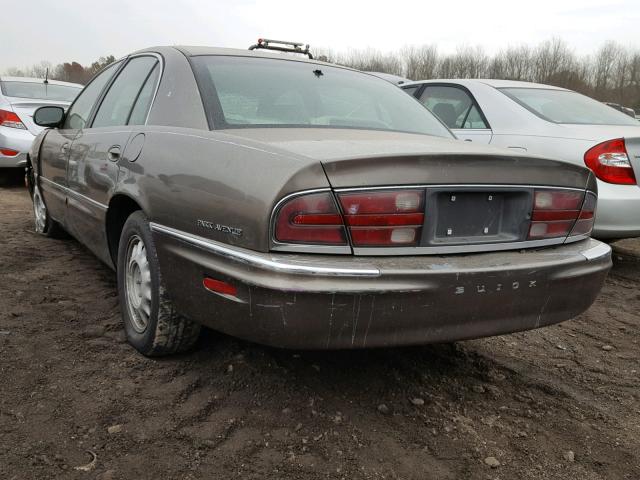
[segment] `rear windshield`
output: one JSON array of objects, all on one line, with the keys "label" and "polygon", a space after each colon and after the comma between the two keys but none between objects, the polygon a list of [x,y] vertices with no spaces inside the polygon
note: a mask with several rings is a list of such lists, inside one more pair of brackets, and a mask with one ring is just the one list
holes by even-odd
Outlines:
[{"label": "rear windshield", "polygon": [[556,123],[603,125],[631,125],[638,126],[638,122],[627,115],[593,99],[572,91],[537,88],[500,88],[499,90],[535,114],[544,119]]},{"label": "rear windshield", "polygon": [[72,102],[81,90],[80,87],[57,85],[32,82],[8,81],[0,82],[2,92],[5,96],[32,99],[41,99],[61,101]]},{"label": "rear windshield", "polygon": [[246,57],[198,56],[193,58],[194,69],[211,124],[214,128],[280,127],[351,128],[411,132],[451,138],[452,135],[446,127],[414,99],[407,95],[399,88],[380,78],[342,68],[305,62]]}]

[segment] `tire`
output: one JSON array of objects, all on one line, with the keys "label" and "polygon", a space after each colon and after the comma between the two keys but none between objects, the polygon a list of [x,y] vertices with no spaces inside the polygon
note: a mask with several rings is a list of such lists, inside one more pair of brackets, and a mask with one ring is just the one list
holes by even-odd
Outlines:
[{"label": "tire", "polygon": [[39,234],[53,238],[66,238],[67,236],[65,231],[61,225],[50,217],[43,197],[38,186],[36,184],[33,189],[32,198],[35,226],[35,231]]},{"label": "tire", "polygon": [[145,356],[161,356],[185,351],[191,348],[197,342],[201,329],[200,325],[178,314],[175,309],[164,288],[155,246],[147,218],[142,211],[136,211],[130,215],[124,225],[119,242],[117,265],[118,294],[127,340],[137,350]]}]

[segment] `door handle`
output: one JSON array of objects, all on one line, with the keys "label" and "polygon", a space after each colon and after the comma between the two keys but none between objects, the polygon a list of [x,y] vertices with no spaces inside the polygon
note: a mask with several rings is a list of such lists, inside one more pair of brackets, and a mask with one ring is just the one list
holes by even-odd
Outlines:
[{"label": "door handle", "polygon": [[120,147],[116,145],[109,148],[107,152],[107,156],[110,161],[115,162],[119,160],[121,154]]},{"label": "door handle", "polygon": [[61,154],[65,155],[68,152],[69,148],[69,143],[65,143],[61,146],[60,150]]}]

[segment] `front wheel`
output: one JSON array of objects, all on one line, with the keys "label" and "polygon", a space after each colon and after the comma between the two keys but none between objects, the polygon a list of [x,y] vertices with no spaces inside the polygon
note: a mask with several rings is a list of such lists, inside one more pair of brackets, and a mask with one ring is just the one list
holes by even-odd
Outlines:
[{"label": "front wheel", "polygon": [[119,242],[117,268],[118,291],[126,335],[129,343],[141,353],[148,356],[160,356],[184,351],[192,347],[197,340],[200,332],[200,325],[178,314],[164,289],[155,247],[148,221],[143,212],[137,211],[130,215],[123,228]]}]

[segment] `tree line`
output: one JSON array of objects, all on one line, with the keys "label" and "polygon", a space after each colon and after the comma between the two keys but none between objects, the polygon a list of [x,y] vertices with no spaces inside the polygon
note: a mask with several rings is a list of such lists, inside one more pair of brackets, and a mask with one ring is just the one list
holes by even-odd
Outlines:
[{"label": "tree line", "polygon": [[93,76],[103,68],[116,60],[113,55],[109,55],[100,58],[86,67],[75,61],[61,63],[55,65],[47,61],[43,61],[33,66],[21,69],[15,67],[7,69],[6,75],[10,76],[44,78],[48,75],[49,79],[82,84],[86,84]]},{"label": "tree line", "polygon": [[[534,46],[524,45],[508,47],[490,56],[481,46],[461,46],[454,53],[446,54],[439,52],[436,45],[406,46],[398,51],[386,53],[373,49],[338,52],[327,49],[315,49],[316,58],[362,70],[390,73],[414,80],[441,78],[486,78],[520,80],[548,84],[572,89],[602,101],[613,102],[640,110],[640,50],[625,47],[613,41],[606,42],[592,55],[578,55],[562,39],[554,38]],[[97,72],[116,59],[110,54],[85,67],[74,61],[55,65],[45,61],[25,69],[9,68],[6,73],[13,76],[29,76],[43,78],[48,70],[49,79],[60,80],[84,84]]]},{"label": "tree line", "polygon": [[592,55],[578,55],[560,38],[553,38],[534,46],[524,45],[508,47],[492,55],[487,54],[481,46],[464,46],[457,49],[455,53],[445,54],[439,52],[436,45],[407,46],[395,52],[385,53],[375,49],[355,50],[340,52],[324,49],[316,52],[316,57],[361,70],[383,72],[398,75],[414,80],[430,79],[485,78],[518,80],[548,84],[571,89],[602,101],[613,102],[640,110],[640,50],[625,47],[613,41],[606,42]]}]

